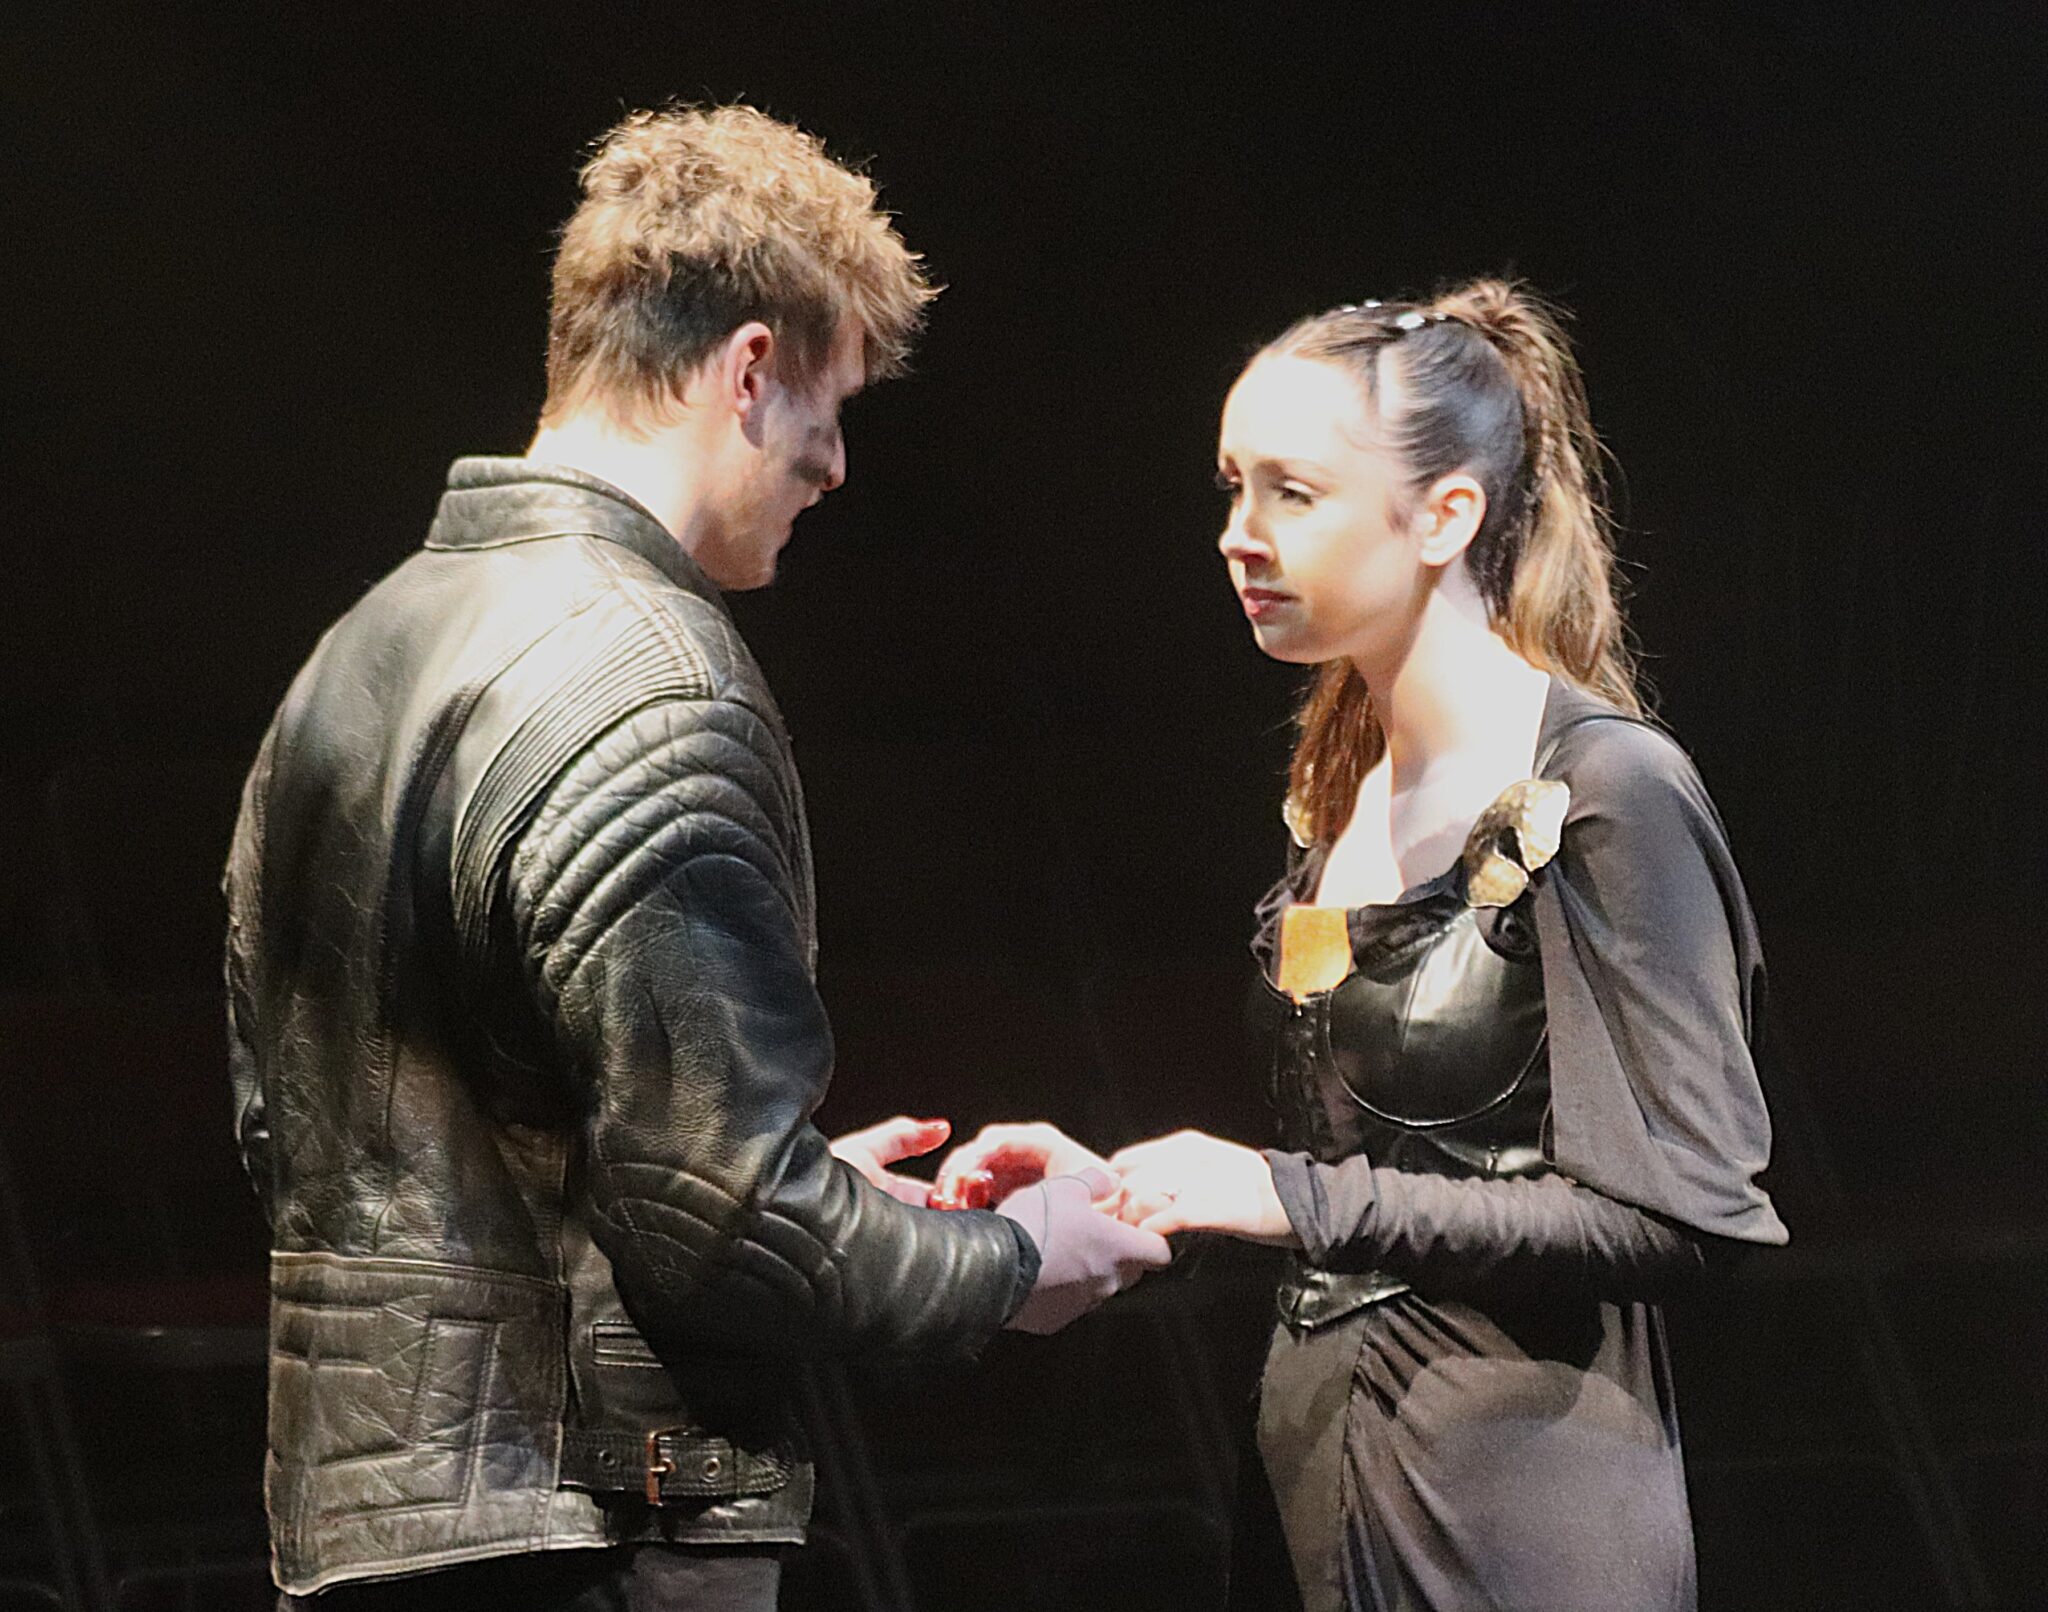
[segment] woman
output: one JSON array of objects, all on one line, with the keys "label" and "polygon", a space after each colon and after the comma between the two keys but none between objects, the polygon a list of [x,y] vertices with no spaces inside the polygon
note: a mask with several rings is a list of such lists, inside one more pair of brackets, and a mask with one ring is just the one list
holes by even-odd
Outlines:
[{"label": "woman", "polygon": [[[1218,478],[1232,501],[1221,548],[1261,649],[1318,671],[1302,710],[1285,811],[1298,851],[1262,910],[1258,941],[1283,1147],[1264,1153],[1189,1131],[1119,1152],[1123,1217],[1155,1231],[1212,1230],[1296,1249],[1262,1383],[1259,1439],[1306,1607],[1642,1612],[1695,1605],[1691,1530],[1657,1299],[1733,1243],[1782,1243],[1785,1231],[1757,1183],[1770,1132],[1751,1052],[1761,1034],[1762,974],[1753,922],[1717,816],[1684,752],[1642,717],[1622,639],[1582,382],[1553,316],[1523,289],[1483,279],[1422,304],[1348,306],[1301,322],[1260,353],[1234,385],[1222,418]],[[1048,1165],[1073,1168],[1058,1138],[992,1131],[949,1159],[942,1183],[1036,1139]]]}]

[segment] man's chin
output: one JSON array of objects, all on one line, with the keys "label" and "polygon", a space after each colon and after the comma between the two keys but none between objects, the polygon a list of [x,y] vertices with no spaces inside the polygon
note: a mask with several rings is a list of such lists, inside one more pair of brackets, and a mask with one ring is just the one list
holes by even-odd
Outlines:
[{"label": "man's chin", "polygon": [[764,556],[749,557],[749,563],[743,571],[736,567],[733,580],[720,582],[721,589],[728,592],[749,592],[768,587],[776,580],[779,567],[779,549]]},{"label": "man's chin", "polygon": [[783,540],[767,552],[735,553],[727,550],[714,557],[700,554],[698,558],[706,573],[722,592],[732,593],[752,591],[769,586],[776,578],[781,550],[788,540],[786,533]]}]

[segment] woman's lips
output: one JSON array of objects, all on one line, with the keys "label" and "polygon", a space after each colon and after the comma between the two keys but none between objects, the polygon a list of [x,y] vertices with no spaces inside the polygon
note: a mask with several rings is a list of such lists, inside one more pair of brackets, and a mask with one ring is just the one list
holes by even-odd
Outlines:
[{"label": "woman's lips", "polygon": [[1283,606],[1293,602],[1293,596],[1276,590],[1256,588],[1247,588],[1241,591],[1241,601],[1245,614],[1254,621],[1273,613]]}]

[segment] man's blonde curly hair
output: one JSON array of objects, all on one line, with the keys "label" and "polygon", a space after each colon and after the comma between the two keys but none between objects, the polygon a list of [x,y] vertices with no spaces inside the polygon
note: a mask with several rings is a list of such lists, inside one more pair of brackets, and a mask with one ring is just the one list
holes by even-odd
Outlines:
[{"label": "man's blonde curly hair", "polygon": [[850,318],[863,334],[866,377],[871,381],[901,373],[935,288],[882,211],[872,181],[828,157],[819,139],[743,104],[708,109],[680,106],[634,113],[609,132],[581,173],[583,200],[565,227],[554,264],[544,425],[594,403],[623,424],[643,426],[670,420],[688,376],[739,324],[760,319],[778,336],[781,375],[796,386],[808,385],[826,365],[842,320]]}]

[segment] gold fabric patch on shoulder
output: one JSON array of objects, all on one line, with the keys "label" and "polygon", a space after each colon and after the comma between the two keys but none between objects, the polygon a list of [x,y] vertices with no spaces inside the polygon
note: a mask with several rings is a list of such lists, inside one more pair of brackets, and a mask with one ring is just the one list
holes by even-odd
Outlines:
[{"label": "gold fabric patch on shoulder", "polygon": [[1277,987],[1298,1002],[1316,993],[1334,989],[1351,972],[1352,960],[1347,911],[1338,907],[1292,905],[1283,912]]},{"label": "gold fabric patch on shoulder", "polygon": [[1563,781],[1531,778],[1510,786],[1480,815],[1467,841],[1462,858],[1466,874],[1466,901],[1473,907],[1503,907],[1513,904],[1527,888],[1532,875],[1548,863],[1558,851],[1571,791]]}]

